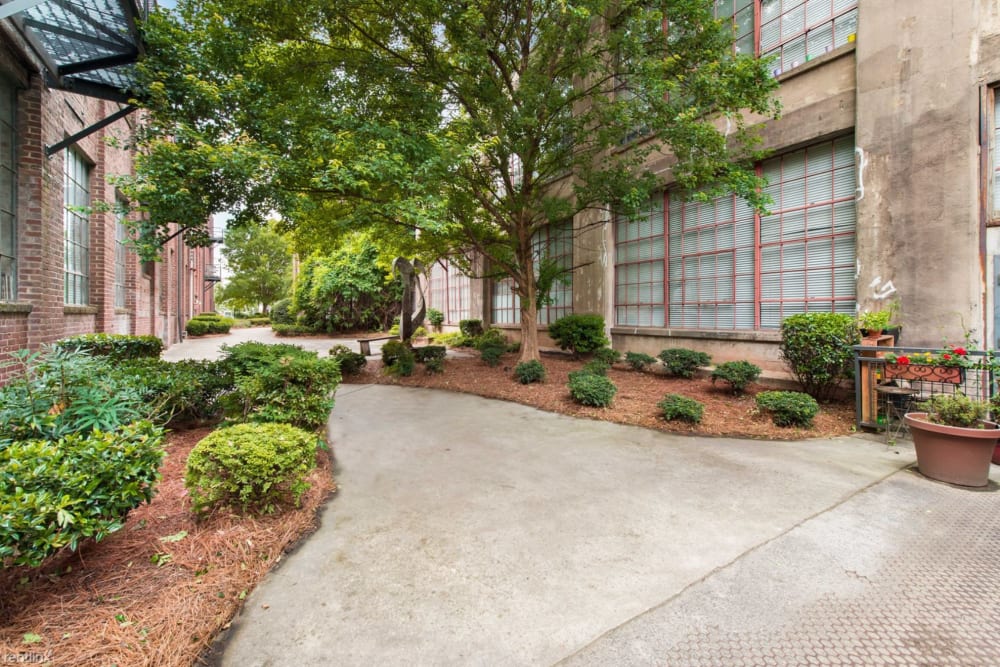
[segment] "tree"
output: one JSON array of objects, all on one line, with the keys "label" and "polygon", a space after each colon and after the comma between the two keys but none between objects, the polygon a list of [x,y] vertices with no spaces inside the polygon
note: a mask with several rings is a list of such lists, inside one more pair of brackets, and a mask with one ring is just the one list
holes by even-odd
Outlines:
[{"label": "tree", "polygon": [[[766,203],[751,164],[760,157],[745,111],[768,116],[777,112],[766,62],[733,54],[730,26],[712,18],[711,3],[701,0],[493,0],[415,0],[402,12],[389,0],[302,0],[292,12],[275,0],[187,0],[176,15],[157,15],[147,25],[152,47],[144,68],[151,107],[161,130],[156,140],[170,136],[183,150],[150,143],[139,173],[178,175],[188,166],[209,181],[202,193],[228,203],[238,198],[253,211],[267,201],[293,226],[316,236],[362,225],[380,230],[375,235],[434,254],[476,252],[487,260],[489,275],[510,277],[521,306],[522,360],[537,359],[538,276],[542,273],[533,238],[546,227],[593,207],[633,215],[663,181],[648,168],[649,157],[662,149],[670,153],[673,180],[702,198],[730,189],[760,208]],[[231,184],[232,171],[241,172],[241,183]]]},{"label": "tree", "polygon": [[233,275],[222,288],[218,298],[220,302],[232,304],[236,309],[261,307],[266,315],[270,305],[286,295],[288,290],[291,259],[289,244],[274,228],[275,223],[265,225],[236,227],[227,232],[222,252]]}]

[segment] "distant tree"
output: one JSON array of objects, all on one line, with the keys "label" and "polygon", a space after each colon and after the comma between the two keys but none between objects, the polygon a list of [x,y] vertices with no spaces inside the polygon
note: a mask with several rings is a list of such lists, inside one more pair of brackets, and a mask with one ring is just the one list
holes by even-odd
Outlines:
[{"label": "distant tree", "polygon": [[220,291],[218,300],[239,310],[261,308],[266,315],[271,304],[288,294],[291,259],[289,244],[274,228],[274,222],[263,225],[248,225],[231,228],[227,233],[222,253],[226,260],[232,275]]}]

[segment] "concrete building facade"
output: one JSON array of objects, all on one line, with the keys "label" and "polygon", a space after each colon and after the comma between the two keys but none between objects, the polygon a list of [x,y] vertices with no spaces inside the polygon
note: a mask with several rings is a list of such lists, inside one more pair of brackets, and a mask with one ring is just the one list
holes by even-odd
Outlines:
[{"label": "concrete building facade", "polygon": [[[192,315],[213,308],[214,265],[212,248],[187,248],[180,234],[163,249],[163,261],[143,263],[129,248],[122,214],[114,205],[124,199],[110,177],[133,174],[132,136],[139,117],[134,113],[92,133],[64,149],[51,152],[46,149],[115,113],[124,106],[117,102],[53,89],[46,85],[43,65],[22,32],[8,19],[0,22],[0,363],[15,349],[34,349],[70,335],[94,332],[158,335],[168,345],[179,340],[184,324]],[[0,382],[10,371],[0,370]]]},{"label": "concrete building facade", "polygon": [[[558,300],[572,304],[558,312],[602,313],[616,349],[655,353],[670,346],[708,351],[716,362],[748,358],[774,374],[785,370],[777,354],[781,319],[803,311],[859,312],[898,299],[904,345],[933,347],[948,343],[995,347],[1000,333],[1000,307],[994,293],[1000,277],[1000,103],[1000,5],[994,0],[715,0],[716,16],[733,21],[737,50],[775,57],[773,73],[780,83],[781,118],[762,123],[764,144],[773,154],[756,168],[768,178],[773,203],[769,215],[758,215],[733,196],[706,204],[688,204],[671,187],[669,177],[641,220],[632,222],[596,212],[577,218],[567,265],[581,265]],[[505,285],[472,280],[470,303],[484,306],[471,314],[518,334]],[[655,172],[668,174],[669,155],[658,155],[649,163]],[[560,233],[550,238],[562,248]]]}]

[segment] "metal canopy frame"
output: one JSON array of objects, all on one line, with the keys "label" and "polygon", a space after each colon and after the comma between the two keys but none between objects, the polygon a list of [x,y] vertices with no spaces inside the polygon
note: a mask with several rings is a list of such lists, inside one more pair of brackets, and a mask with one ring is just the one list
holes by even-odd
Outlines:
[{"label": "metal canopy frame", "polygon": [[126,104],[134,94],[134,65],[145,51],[136,21],[148,14],[150,0],[0,0],[0,19],[9,18],[17,27],[44,65],[48,87]]}]

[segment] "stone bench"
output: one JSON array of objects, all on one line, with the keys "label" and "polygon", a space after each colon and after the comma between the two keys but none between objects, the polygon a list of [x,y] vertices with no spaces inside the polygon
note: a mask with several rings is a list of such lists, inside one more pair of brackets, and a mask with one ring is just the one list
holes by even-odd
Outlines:
[{"label": "stone bench", "polygon": [[365,356],[371,356],[370,342],[398,339],[398,336],[392,335],[384,335],[386,336],[370,337],[362,339],[356,339],[360,347],[360,352]]}]

